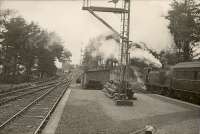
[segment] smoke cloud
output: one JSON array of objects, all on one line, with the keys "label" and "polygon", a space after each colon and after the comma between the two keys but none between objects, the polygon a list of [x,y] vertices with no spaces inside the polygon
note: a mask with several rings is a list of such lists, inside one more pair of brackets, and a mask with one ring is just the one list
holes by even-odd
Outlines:
[{"label": "smoke cloud", "polygon": [[[91,39],[86,47],[86,51],[91,53],[91,56],[94,57],[100,56],[105,60],[110,59],[108,58],[118,59],[120,55],[120,42],[119,37],[114,34],[108,33],[107,34],[103,34],[98,36],[98,37]],[[136,58],[144,62],[149,65],[153,65],[156,67],[160,68],[162,65],[160,61],[148,51],[151,50],[143,43],[137,43],[137,47],[135,48],[130,49],[130,58]]]},{"label": "smoke cloud", "polygon": [[162,66],[162,65],[158,59],[156,58],[150,53],[149,52],[142,49],[137,49],[139,48],[132,50],[130,53],[130,57],[132,58],[136,58],[144,62],[149,65],[154,65],[156,67],[161,68]]},{"label": "smoke cloud", "polygon": [[116,39],[114,35],[110,34],[104,34],[90,40],[88,45],[86,47],[86,51],[91,53],[92,57],[100,56],[105,60],[110,59],[108,58],[113,58],[117,59],[119,55],[119,43],[117,39]]}]

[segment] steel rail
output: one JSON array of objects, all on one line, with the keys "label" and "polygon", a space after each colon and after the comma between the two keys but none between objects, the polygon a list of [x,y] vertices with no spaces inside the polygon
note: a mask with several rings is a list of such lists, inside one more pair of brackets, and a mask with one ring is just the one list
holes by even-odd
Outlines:
[{"label": "steel rail", "polygon": [[60,85],[62,85],[63,81],[62,81],[56,85],[48,90],[48,91],[43,94],[33,101],[27,105],[22,109],[16,113],[11,117],[5,121],[5,122],[0,125],[0,129],[4,128],[5,126],[13,120],[24,112],[28,109],[33,105],[37,103],[38,101],[42,99],[47,95],[50,93]]},{"label": "steel rail", "polygon": [[54,81],[56,82],[47,83],[36,86],[31,87],[27,87],[13,91],[9,91],[5,93],[1,93],[0,96],[0,97],[4,97],[10,95],[11,94],[18,93],[23,91],[32,89],[41,87],[45,86],[52,85],[58,82],[59,81]]},{"label": "steel rail", "polygon": [[[10,91],[2,94],[0,94],[0,97],[4,97],[10,94],[22,92],[22,91],[27,90],[38,88],[46,86],[52,85],[60,81],[61,80],[58,80],[54,81],[56,80],[49,82],[51,83],[46,83],[46,82],[43,84],[38,85],[36,86],[30,87],[26,88],[28,87],[14,91]],[[1,100],[0,99],[0,101],[1,101]]]},{"label": "steel rail", "polygon": [[43,82],[51,81],[57,79],[56,77],[51,77],[46,79],[45,79],[32,82],[34,84],[45,83]]},{"label": "steel rail", "polygon": [[28,92],[17,96],[13,97],[9,99],[6,99],[0,100],[0,106],[1,106],[7,103],[15,100],[21,97],[23,97],[27,95],[33,94],[37,92],[41,91],[54,86],[55,85],[49,85],[51,86],[47,86],[37,90]]},{"label": "steel rail", "polygon": [[[18,91],[26,90],[27,89],[31,89],[37,86],[32,87],[28,87],[31,85],[29,84],[26,85],[19,86],[17,87],[9,88],[8,91],[1,91],[0,93],[0,97],[5,96],[8,94],[10,94],[14,93]],[[37,87],[42,85],[41,84],[41,83],[44,84],[45,83],[52,82],[52,83],[56,80],[54,79],[51,79],[47,80],[39,82],[34,82],[30,84],[38,84]]]},{"label": "steel rail", "polygon": [[6,91],[2,90],[1,92],[0,90],[0,94],[4,94],[4,93],[8,92],[19,89],[24,88],[26,88],[30,85],[28,84],[24,85],[23,85],[10,88],[6,89]]},{"label": "steel rail", "polygon": [[70,83],[71,82],[68,82],[65,88],[65,89],[61,94],[56,100],[54,104],[49,111],[45,117],[37,128],[34,132],[33,134],[40,134],[41,133],[43,128],[44,128],[52,113],[53,113],[57,106],[60,101],[66,92],[69,87]]}]

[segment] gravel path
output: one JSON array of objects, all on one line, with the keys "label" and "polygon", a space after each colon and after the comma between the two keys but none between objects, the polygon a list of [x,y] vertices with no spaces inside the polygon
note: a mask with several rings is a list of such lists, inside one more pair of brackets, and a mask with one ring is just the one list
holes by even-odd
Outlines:
[{"label": "gravel path", "polygon": [[138,100],[134,101],[134,106],[130,107],[126,106],[117,106],[100,91],[94,90],[84,90],[73,87],[70,97],[66,105],[60,122],[56,131],[56,134],[128,134],[133,131],[140,129],[149,124],[155,126],[157,129],[157,134],[198,134],[200,126],[200,109],[191,109],[185,106],[169,102],[164,99],[163,100],[152,97],[154,96],[149,96],[142,94],[136,94]]}]

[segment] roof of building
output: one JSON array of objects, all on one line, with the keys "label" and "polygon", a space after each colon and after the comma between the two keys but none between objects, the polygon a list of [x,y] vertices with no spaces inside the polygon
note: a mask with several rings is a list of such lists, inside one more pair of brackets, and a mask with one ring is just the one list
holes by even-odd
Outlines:
[{"label": "roof of building", "polygon": [[176,69],[179,68],[200,68],[200,62],[199,61],[196,61],[192,62],[182,62],[177,64],[172,67]]},{"label": "roof of building", "polygon": [[104,68],[101,68],[97,69],[90,69],[85,72],[96,72],[105,71],[109,71],[111,69]]}]

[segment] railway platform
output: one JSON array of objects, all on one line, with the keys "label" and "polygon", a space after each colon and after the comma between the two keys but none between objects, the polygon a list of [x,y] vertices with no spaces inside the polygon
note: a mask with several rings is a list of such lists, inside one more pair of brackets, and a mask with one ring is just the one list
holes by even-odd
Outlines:
[{"label": "railway platform", "polygon": [[144,129],[146,125],[152,125],[155,129],[155,134],[199,134],[200,128],[200,107],[186,103],[178,101],[164,97],[151,94],[146,94],[138,93],[134,95],[138,98],[134,102],[133,106],[116,106],[111,99],[107,98],[101,90],[88,90],[82,89],[77,86],[73,86],[68,100],[65,105],[64,110],[61,117],[55,132],[55,134],[135,134],[136,131]]}]

